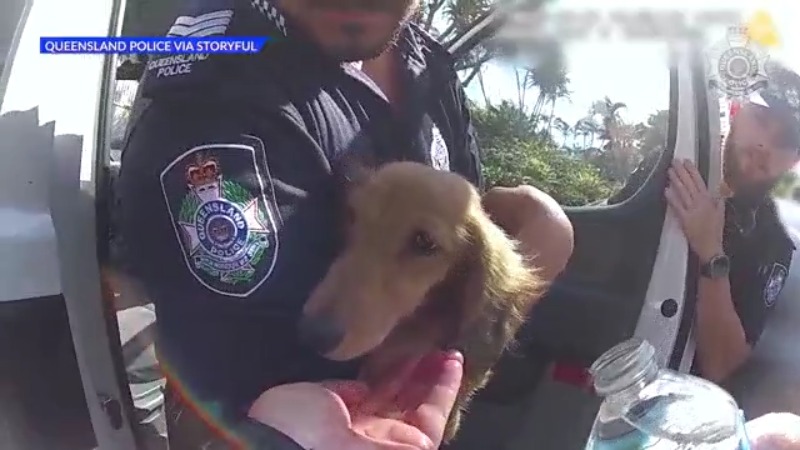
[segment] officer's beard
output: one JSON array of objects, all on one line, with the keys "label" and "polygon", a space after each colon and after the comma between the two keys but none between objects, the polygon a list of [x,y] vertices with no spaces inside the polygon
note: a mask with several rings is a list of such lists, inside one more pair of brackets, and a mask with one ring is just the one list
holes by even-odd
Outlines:
[{"label": "officer's beard", "polygon": [[732,129],[725,141],[723,156],[723,174],[726,184],[733,190],[733,198],[736,203],[749,207],[755,207],[762,203],[770,194],[779,181],[778,179],[755,183],[748,181],[737,158],[738,154],[744,149],[736,148],[734,133]]},{"label": "officer's beard", "polygon": [[352,40],[353,44],[351,45],[333,49],[327,49],[330,56],[339,61],[346,62],[353,62],[369,60],[376,58],[395,45],[399,38],[403,26],[407,23],[409,19],[405,19],[391,34],[388,39],[381,43],[370,47],[366,47],[362,44],[364,31],[361,25],[355,23],[344,25],[342,31]]},{"label": "officer's beard", "polygon": [[375,43],[364,42],[369,32],[362,23],[354,22],[342,25],[341,31],[347,42],[335,46],[325,42],[325,51],[333,59],[344,62],[352,62],[368,60],[376,58],[394,45],[398,40],[402,30],[414,16],[419,5],[419,0],[407,0],[403,1],[387,0],[307,0],[309,7],[342,11],[382,13],[397,18],[396,25],[393,29],[388,30],[388,34]]}]

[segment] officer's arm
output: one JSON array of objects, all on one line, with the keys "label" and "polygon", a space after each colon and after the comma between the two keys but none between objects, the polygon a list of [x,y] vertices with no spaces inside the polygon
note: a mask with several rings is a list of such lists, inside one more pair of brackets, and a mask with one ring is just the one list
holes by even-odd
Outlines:
[{"label": "officer's arm", "polygon": [[696,338],[698,362],[701,375],[705,378],[717,383],[722,382],[745,362],[750,354],[752,347],[748,342],[746,331],[734,304],[732,297],[730,281],[728,277],[723,277],[712,279],[705,277],[700,277],[698,284],[698,299],[696,309]]},{"label": "officer's arm", "polygon": [[[267,171],[298,162],[278,151],[285,148],[299,155],[302,142],[288,125],[265,128],[269,124],[261,124],[257,132],[235,117],[235,113],[204,106],[174,108],[154,101],[142,115],[129,137],[119,181],[120,227],[126,243],[126,258],[158,308],[159,320],[170,318],[170,326],[164,329],[171,339],[161,352],[176,368],[188,363],[194,368],[191,378],[210,379],[222,373],[250,380],[263,375],[247,372],[248,363],[229,366],[225,357],[204,361],[210,345],[227,346],[236,353],[236,342],[262,326],[256,317],[237,314],[241,337],[222,326],[230,312],[268,300],[258,288],[269,280],[276,257],[280,215],[277,204],[290,201]],[[274,429],[254,424],[242,415],[225,419],[226,431],[233,432],[237,440],[246,442],[245,448],[277,450],[300,450],[299,446]],[[261,392],[248,392],[236,398],[203,398],[209,401],[221,401],[223,411],[240,410],[249,397],[255,399]],[[266,163],[267,147],[273,159]],[[209,314],[219,320],[207,320]]]},{"label": "officer's arm", "polygon": [[748,295],[759,294],[760,298],[737,298],[731,295],[729,278],[715,279],[701,278],[699,282],[697,312],[697,343],[698,361],[701,374],[706,378],[716,382],[723,382],[746,362],[764,329],[769,311],[783,286],[793,251],[793,247],[787,247],[770,269],[770,273],[752,275],[752,281],[756,287],[738,295]]}]

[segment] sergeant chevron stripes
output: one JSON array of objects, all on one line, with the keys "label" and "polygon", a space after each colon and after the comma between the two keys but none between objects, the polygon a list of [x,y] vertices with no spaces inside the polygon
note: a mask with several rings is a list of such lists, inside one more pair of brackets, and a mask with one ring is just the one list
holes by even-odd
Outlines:
[{"label": "sergeant chevron stripes", "polygon": [[167,35],[173,37],[205,37],[213,35],[220,35],[225,33],[233,15],[233,10],[221,10],[200,15],[195,17],[189,16],[181,16],[177,18]]}]

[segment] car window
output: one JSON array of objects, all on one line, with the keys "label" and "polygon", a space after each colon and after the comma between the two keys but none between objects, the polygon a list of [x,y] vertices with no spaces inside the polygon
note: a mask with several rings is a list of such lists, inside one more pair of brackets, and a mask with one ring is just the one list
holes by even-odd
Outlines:
[{"label": "car window", "polygon": [[[650,166],[666,148],[670,99],[670,84],[667,50],[663,44],[653,42],[593,41],[574,41],[569,43],[544,41],[513,46],[496,36],[485,41],[459,60],[460,76],[472,105],[475,129],[482,150],[485,175],[489,185],[506,185],[531,184],[549,193],[563,205],[574,207],[605,203],[612,195],[614,204],[633,194],[649,174]],[[432,28],[448,26],[447,14],[433,22]],[[621,189],[640,165],[643,166],[625,189]],[[448,20],[462,21],[457,14]],[[524,55],[518,51],[522,46]]]},{"label": "car window", "polygon": [[[113,91],[110,153],[112,161],[119,162],[125,138],[132,123],[132,119],[142,108],[141,103],[137,111],[133,110],[139,82],[147,63],[147,55],[132,55],[122,55],[117,58],[116,77]],[[178,0],[132,0],[127,3],[124,14],[121,35],[126,36],[159,36],[164,35],[175,17],[175,10],[178,4]]]},{"label": "car window", "polygon": [[2,75],[7,64],[9,64],[11,49],[13,40],[25,7],[25,0],[4,0],[1,10],[0,17],[0,101],[2,98],[2,94],[4,90],[4,76]]}]

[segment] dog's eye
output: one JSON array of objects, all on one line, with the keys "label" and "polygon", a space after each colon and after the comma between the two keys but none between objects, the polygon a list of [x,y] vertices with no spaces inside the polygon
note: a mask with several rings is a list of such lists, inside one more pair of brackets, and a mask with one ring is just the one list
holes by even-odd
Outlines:
[{"label": "dog's eye", "polygon": [[439,248],[429,234],[423,231],[417,231],[413,233],[411,241],[411,247],[415,254],[422,255],[430,255],[436,252]]}]

